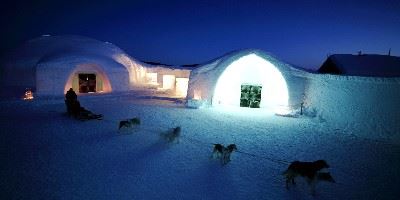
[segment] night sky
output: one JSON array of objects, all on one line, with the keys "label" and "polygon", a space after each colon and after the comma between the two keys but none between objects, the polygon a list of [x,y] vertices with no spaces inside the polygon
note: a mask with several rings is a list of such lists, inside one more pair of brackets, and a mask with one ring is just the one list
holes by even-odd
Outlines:
[{"label": "night sky", "polygon": [[27,40],[46,34],[54,35],[73,34],[82,35],[113,43],[120,47],[133,57],[143,61],[150,61],[176,65],[202,63],[206,62],[233,50],[248,48],[257,48],[271,53],[286,62],[306,68],[315,68],[321,65],[329,53],[350,53],[355,54],[360,50],[365,53],[387,54],[390,47],[392,55],[400,56],[400,1],[396,0],[373,1],[365,0],[346,0],[284,1],[286,0],[260,1],[249,0],[243,1],[177,1],[173,0],[157,1],[123,1],[117,0],[103,1],[50,1],[15,1],[1,4],[1,55]]}]

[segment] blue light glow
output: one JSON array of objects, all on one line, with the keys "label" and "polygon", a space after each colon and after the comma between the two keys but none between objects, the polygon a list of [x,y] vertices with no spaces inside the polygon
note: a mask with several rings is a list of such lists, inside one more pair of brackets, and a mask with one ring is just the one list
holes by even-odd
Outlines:
[{"label": "blue light glow", "polygon": [[286,82],[281,73],[273,64],[266,60],[255,54],[251,54],[242,57],[230,64],[225,70],[219,78],[216,85],[212,102],[213,106],[229,106],[240,107],[241,85],[246,84],[262,86],[260,108],[268,111],[272,111],[280,114],[284,114],[288,105],[288,91]]}]

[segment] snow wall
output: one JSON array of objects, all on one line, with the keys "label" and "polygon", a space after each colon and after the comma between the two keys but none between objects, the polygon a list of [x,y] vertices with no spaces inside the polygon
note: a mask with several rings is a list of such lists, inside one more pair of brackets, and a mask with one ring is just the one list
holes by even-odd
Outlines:
[{"label": "snow wall", "polygon": [[314,74],[308,74],[308,83],[305,92],[306,96],[305,100],[306,114],[314,116],[320,121],[322,125],[332,129],[332,131],[350,133],[361,137],[373,139],[381,139],[396,143],[400,143],[400,78],[386,78],[364,77]]}]

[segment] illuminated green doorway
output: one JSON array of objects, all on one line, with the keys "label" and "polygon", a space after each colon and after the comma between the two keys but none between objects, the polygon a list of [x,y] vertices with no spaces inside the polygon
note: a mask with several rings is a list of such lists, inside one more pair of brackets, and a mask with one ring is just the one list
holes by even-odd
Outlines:
[{"label": "illuminated green doorway", "polygon": [[254,85],[244,84],[246,85],[241,85],[241,89],[240,106],[241,107],[260,108],[261,96],[262,86],[258,85]]}]

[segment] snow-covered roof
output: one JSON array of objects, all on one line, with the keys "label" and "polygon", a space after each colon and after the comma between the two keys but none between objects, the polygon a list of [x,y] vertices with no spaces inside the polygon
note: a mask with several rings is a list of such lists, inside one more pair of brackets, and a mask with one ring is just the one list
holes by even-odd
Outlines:
[{"label": "snow-covered roof", "polygon": [[89,52],[93,54],[104,55],[108,55],[118,53],[124,53],[121,49],[109,42],[104,42],[87,37],[74,35],[61,35],[59,36],[43,36],[30,40],[19,46],[16,50],[11,53],[11,57],[15,58],[19,60],[28,58],[28,57],[32,59],[45,56],[50,56],[61,55],[68,52]]},{"label": "snow-covered roof", "polygon": [[23,44],[10,53],[5,64],[5,70],[25,71],[23,70],[33,71],[38,63],[41,63],[55,59],[61,58],[71,54],[76,55],[91,55],[107,57],[114,60],[113,56],[125,54],[120,48],[108,42],[104,42],[83,36],[71,35],[62,35],[60,36],[43,36],[28,41]]},{"label": "snow-covered roof", "polygon": [[150,68],[158,67],[170,69],[190,70],[192,70],[200,66],[199,64],[195,64],[181,65],[175,65],[165,64],[157,62],[149,61],[140,61],[142,66],[144,66]]},{"label": "snow-covered roof", "polygon": [[[248,48],[250,49],[239,49],[228,52],[223,55],[203,63],[195,64],[175,65],[165,64],[157,62],[149,61],[141,61],[142,65],[148,67],[160,67],[174,69],[181,69],[194,70],[198,69],[202,71],[209,69],[212,65],[212,67],[216,67],[218,64],[228,60],[246,55],[253,53],[260,55],[263,55],[264,57],[268,57],[271,62],[281,62],[276,56],[269,52],[266,52],[262,50],[258,49],[254,49]],[[304,71],[301,67],[290,64],[286,66],[293,69],[298,69],[302,71]]]},{"label": "snow-covered roof", "polygon": [[347,54],[335,54],[328,57],[328,58],[319,69],[318,72],[322,73],[341,74],[345,75],[362,76],[376,76],[389,77],[400,76],[400,57],[386,55],[366,54],[357,55]]},{"label": "snow-covered roof", "polygon": [[[124,73],[128,76],[128,72],[133,65],[140,64],[137,60],[133,59],[118,47],[113,44],[82,36],[72,35],[62,35],[60,36],[43,36],[28,41],[9,53],[2,66],[1,73],[0,84],[6,86],[17,86],[22,88],[26,87],[39,89],[37,88],[38,71],[43,72],[43,67],[49,70],[56,70],[58,74],[69,74],[80,63],[95,63],[100,66],[106,66],[105,72],[115,72]],[[129,83],[125,83],[126,87],[129,87]],[[65,80],[61,80],[63,83]]]},{"label": "snow-covered roof", "polygon": [[66,68],[70,68],[70,66],[73,66],[80,63],[97,63],[106,64],[107,68],[107,70],[111,71],[115,70],[116,71],[124,65],[120,63],[113,59],[112,59],[108,56],[94,54],[86,53],[74,53],[70,52],[72,53],[67,53],[60,55],[51,56],[47,56],[41,59],[37,62],[37,67],[49,66],[50,67],[56,67],[59,69]]},{"label": "snow-covered roof", "polygon": [[294,67],[293,66],[286,63],[284,63],[271,53],[263,51],[259,49],[242,49],[238,50],[235,50],[227,53],[204,64],[199,65],[195,71],[203,72],[205,71],[212,70],[221,64],[225,62],[229,63],[234,60],[245,55],[248,55],[253,53],[265,58],[267,58],[271,63],[276,64],[278,68],[282,71],[286,71],[290,69],[294,69]]}]

